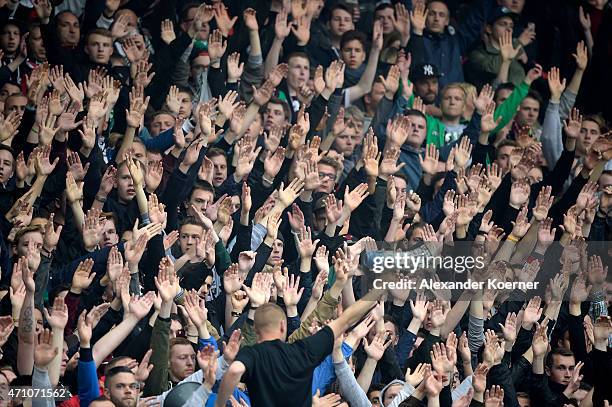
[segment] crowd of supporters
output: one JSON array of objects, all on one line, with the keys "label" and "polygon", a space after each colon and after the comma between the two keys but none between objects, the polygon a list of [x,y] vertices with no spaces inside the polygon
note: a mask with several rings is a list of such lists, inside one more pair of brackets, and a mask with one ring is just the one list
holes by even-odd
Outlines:
[{"label": "crowd of supporters", "polygon": [[[604,407],[612,403],[612,322],[609,315],[612,287],[608,273],[612,252],[612,104],[612,3],[599,0],[0,0],[0,406],[68,407],[239,406],[386,407],[429,406]],[[396,266],[374,271],[375,257],[397,252],[421,265],[407,272]],[[416,260],[436,257],[456,260],[449,265]],[[478,258],[467,266],[457,258]]]}]

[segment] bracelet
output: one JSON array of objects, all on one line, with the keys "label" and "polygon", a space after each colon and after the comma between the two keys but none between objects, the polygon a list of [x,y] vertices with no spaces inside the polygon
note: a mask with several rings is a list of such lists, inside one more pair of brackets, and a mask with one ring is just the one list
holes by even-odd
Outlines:
[{"label": "bracelet", "polygon": [[479,230],[477,234],[478,235],[487,236],[488,234],[489,233]]},{"label": "bracelet", "polygon": [[516,243],[519,242],[519,241],[520,240],[515,237],[511,235],[510,234],[507,238],[507,240],[511,241]]},{"label": "bracelet", "polygon": [[103,196],[96,195],[95,197],[95,201],[96,200],[101,203],[105,203],[107,199],[105,198],[107,197],[101,197]]},{"label": "bracelet", "polygon": [[266,178],[265,174],[263,175],[262,176],[262,180],[270,184],[273,184],[274,180],[275,179],[270,180]]},{"label": "bracelet", "polygon": [[231,311],[231,316],[234,317],[240,317],[242,314],[242,312]]}]

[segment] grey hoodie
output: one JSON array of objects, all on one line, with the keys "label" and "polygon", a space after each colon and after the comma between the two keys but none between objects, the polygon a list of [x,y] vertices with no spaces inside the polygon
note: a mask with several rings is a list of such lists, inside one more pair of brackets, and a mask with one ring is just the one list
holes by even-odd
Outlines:
[{"label": "grey hoodie", "polygon": [[[380,396],[380,404],[385,407],[398,407],[401,402],[407,399],[414,393],[415,389],[413,386],[406,382],[398,379],[395,379],[386,385],[382,390]],[[391,386],[397,384],[403,385],[402,389],[392,401],[389,405],[385,406],[383,402],[385,393]]]}]

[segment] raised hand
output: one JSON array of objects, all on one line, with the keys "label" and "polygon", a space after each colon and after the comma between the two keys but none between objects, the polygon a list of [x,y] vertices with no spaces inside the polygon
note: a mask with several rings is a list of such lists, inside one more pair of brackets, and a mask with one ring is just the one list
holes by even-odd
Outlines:
[{"label": "raised hand", "polygon": [[266,105],[274,93],[275,87],[270,79],[267,79],[264,83],[260,88],[256,88],[252,85],[253,95],[253,102],[257,104],[258,106],[262,106]]},{"label": "raised hand", "polygon": [[393,65],[390,69],[388,73],[386,78],[382,76],[379,76],[379,81],[384,85],[385,89],[385,96],[388,99],[393,100],[399,88],[400,78],[400,69],[397,65]]},{"label": "raised hand", "polygon": [[310,259],[314,253],[317,246],[319,242],[319,239],[312,241],[312,233],[310,227],[306,228],[302,228],[296,236],[298,253],[299,253],[301,259]]},{"label": "raised hand", "polygon": [[427,314],[427,310],[429,306],[429,303],[426,298],[424,294],[417,294],[415,301],[410,300],[410,306],[413,316],[413,318],[418,320],[422,322],[425,321]]},{"label": "raised hand", "polygon": [[297,277],[291,273],[286,280],[282,288],[283,298],[284,303],[288,307],[296,306],[300,300],[305,287],[299,287],[300,277],[295,278]]},{"label": "raised hand", "polygon": [[469,138],[464,136],[456,146],[454,158],[455,166],[458,168],[466,168],[467,164],[472,152],[473,146],[470,141]]},{"label": "raised hand", "polygon": [[[582,71],[586,70],[588,62],[588,50],[586,45],[584,41],[581,41],[577,44],[576,53],[572,54],[576,62],[576,68]],[[590,18],[587,23],[590,25]],[[582,14],[581,12],[581,24],[582,22]],[[582,10],[582,7],[579,9]]]},{"label": "raised hand", "polygon": [[4,142],[10,139],[16,135],[19,127],[21,123],[21,117],[17,111],[12,111],[6,117],[0,113],[0,142]]},{"label": "raised hand", "polygon": [[80,262],[74,274],[73,273],[72,283],[70,288],[71,292],[78,294],[85,290],[90,286],[94,279],[96,275],[92,270],[93,269],[94,261],[91,259],[87,259]]},{"label": "raised hand", "polygon": [[407,369],[405,377],[406,382],[410,384],[416,388],[423,380],[427,371],[431,369],[431,365],[423,363],[419,363],[413,373],[410,368]]},{"label": "raised hand", "polygon": [[166,19],[161,22],[161,31],[160,29],[161,37],[162,41],[167,45],[171,44],[176,38],[176,33],[175,35],[173,23],[170,19]]},{"label": "raised hand", "polygon": [[304,182],[296,178],[291,181],[291,183],[284,189],[284,183],[281,184],[278,194],[277,204],[280,204],[283,209],[287,208],[292,204],[302,191],[304,186]]},{"label": "raised hand", "polygon": [[142,383],[146,382],[150,374],[154,367],[153,364],[149,363],[152,353],[152,349],[149,349],[143,357],[136,370],[135,378],[138,382]]},{"label": "raised hand", "polygon": [[208,312],[205,306],[205,301],[199,297],[195,290],[192,290],[185,293],[185,299],[184,306],[187,313],[191,321],[198,329],[202,328],[206,324]]},{"label": "raised hand", "polygon": [[553,66],[548,74],[548,81],[549,89],[551,93],[551,101],[557,103],[560,101],[561,95],[565,89],[566,85],[566,78],[561,79],[560,69]]},{"label": "raised hand", "polygon": [[436,175],[439,158],[439,151],[434,144],[429,144],[425,149],[425,153],[424,157],[419,156],[419,161],[422,169],[425,174],[432,175]]},{"label": "raised hand", "polygon": [[546,318],[542,324],[536,323],[536,331],[533,337],[532,342],[532,348],[534,357],[543,357],[548,349],[548,342],[547,331],[548,319]]},{"label": "raised hand", "polygon": [[168,257],[164,257],[160,262],[158,275],[154,277],[155,284],[162,299],[162,301],[167,303],[172,301],[178,293],[180,289],[179,283],[174,269],[174,265]]},{"label": "raised hand", "polygon": [[513,226],[512,232],[511,232],[510,236],[517,240],[519,240],[524,237],[527,232],[531,226],[531,222],[527,222],[527,207],[523,206],[517,215],[516,222],[512,222]]},{"label": "raised hand", "polygon": [[350,191],[347,184],[344,195],[344,203],[346,207],[352,212],[363,202],[368,195],[368,184],[362,183]]},{"label": "raised hand", "polygon": [[504,326],[500,322],[499,326],[501,327],[504,337],[504,340],[508,343],[514,343],[516,339],[517,333],[517,317],[516,313],[509,313],[506,318]]},{"label": "raised hand", "polygon": [[521,45],[515,48],[513,45],[512,32],[505,32],[499,39],[500,52],[502,57],[502,61],[506,62],[510,62],[517,56],[521,49]]},{"label": "raised hand", "polygon": [[579,137],[582,125],[583,118],[578,109],[573,108],[568,118],[564,121],[563,125],[565,133],[569,139],[575,140]]},{"label": "raised hand", "polygon": [[238,351],[239,351],[242,339],[241,333],[241,329],[235,329],[232,333],[227,344],[223,341],[224,347],[223,357],[230,365],[237,355]]},{"label": "raised hand", "polygon": [[369,344],[367,339],[363,337],[363,341],[364,349],[368,357],[378,362],[382,357],[385,351],[390,345],[393,341],[391,339],[387,339],[387,333],[384,331],[379,331]]},{"label": "raised hand", "polygon": [[345,66],[344,62],[340,60],[334,60],[325,72],[325,77],[326,89],[333,92],[337,88],[343,87],[343,82]]},{"label": "raised hand", "polygon": [[448,359],[446,346],[442,343],[437,343],[433,345],[432,351],[430,351],[430,355],[432,360],[432,366],[437,373],[441,374],[445,374],[452,371],[453,366],[452,362]]},{"label": "raised hand", "polygon": [[228,37],[230,31],[233,27],[236,21],[237,21],[237,17],[230,18],[228,14],[226,6],[221,2],[213,4],[213,8],[214,18],[216,22],[217,26],[224,37]]},{"label": "raised hand", "polygon": [[426,9],[425,2],[414,2],[413,9],[410,13],[410,20],[412,27],[413,32],[418,35],[422,35],[425,27],[426,22],[426,18],[428,14],[428,10]]},{"label": "raised hand", "polygon": [[498,385],[493,385],[490,390],[486,390],[484,397],[485,403],[485,407],[502,407],[504,403],[503,404],[504,395],[504,391],[502,387]]},{"label": "raised hand", "polygon": [[[247,273],[251,268],[253,266],[247,263],[243,270],[239,264],[233,263],[224,274],[223,279],[223,286],[225,293],[232,294],[237,291],[242,287],[243,278],[240,272]],[[240,262],[244,261],[239,259]]]},{"label": "raised hand", "polygon": [[276,15],[275,26],[275,35],[276,39],[282,42],[289,35],[291,31],[291,25],[287,23],[288,15],[285,9],[283,7],[280,12]]},{"label": "raised hand", "polygon": [[58,331],[63,331],[68,321],[68,308],[64,302],[64,298],[58,295],[55,299],[50,313],[45,307],[44,311],[45,317],[48,323],[54,330]]},{"label": "raised hand", "polygon": [[258,307],[264,304],[269,300],[270,294],[270,290],[272,283],[273,278],[271,274],[267,273],[257,273],[253,279],[251,288],[243,284],[242,288],[247,294],[251,303],[251,307]]},{"label": "raised hand", "polygon": [[58,349],[53,345],[53,337],[54,333],[48,329],[44,329],[37,335],[36,345],[34,353],[34,363],[37,368],[42,369],[46,369],[47,367],[55,357],[58,353]]},{"label": "raised hand", "polygon": [[529,197],[530,193],[530,185],[526,179],[520,179],[512,183],[510,197],[510,205],[517,209],[523,206],[527,201]]},{"label": "raised hand", "polygon": [[129,304],[129,312],[128,316],[132,316],[140,320],[146,316],[149,312],[153,304],[155,297],[155,292],[151,291],[140,297],[131,297]]}]

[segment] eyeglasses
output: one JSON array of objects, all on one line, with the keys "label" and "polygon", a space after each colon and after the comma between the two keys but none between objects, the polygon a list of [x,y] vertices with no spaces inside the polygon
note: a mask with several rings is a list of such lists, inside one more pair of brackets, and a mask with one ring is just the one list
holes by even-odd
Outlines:
[{"label": "eyeglasses", "polygon": [[326,178],[330,179],[331,180],[335,180],[336,175],[332,173],[323,173],[319,172],[319,177],[322,181],[323,180]]}]

